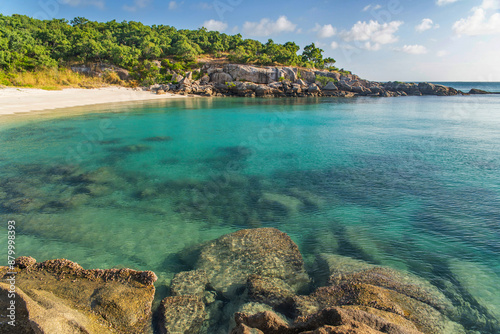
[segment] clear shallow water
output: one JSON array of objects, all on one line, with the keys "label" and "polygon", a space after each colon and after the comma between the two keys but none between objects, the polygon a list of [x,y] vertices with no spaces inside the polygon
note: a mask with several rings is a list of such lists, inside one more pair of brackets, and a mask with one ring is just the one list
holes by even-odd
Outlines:
[{"label": "clear shallow water", "polygon": [[[17,122],[0,126],[0,217],[5,221],[17,220],[17,255],[31,255],[39,261],[64,257],[77,262],[87,268],[127,267],[155,271],[160,278],[158,285],[167,284],[176,272],[187,269],[182,258],[184,248],[244,228],[275,227],[289,234],[299,246],[310,268],[318,253],[336,253],[415,273],[429,280],[441,289],[459,306],[467,305],[477,313],[462,322],[469,328],[494,333],[487,319],[500,318],[500,96],[459,96],[455,97],[431,97],[328,99],[192,99],[113,108],[113,113],[97,110],[85,115],[33,121],[22,118]],[[0,244],[6,245],[6,223],[0,226]]]}]

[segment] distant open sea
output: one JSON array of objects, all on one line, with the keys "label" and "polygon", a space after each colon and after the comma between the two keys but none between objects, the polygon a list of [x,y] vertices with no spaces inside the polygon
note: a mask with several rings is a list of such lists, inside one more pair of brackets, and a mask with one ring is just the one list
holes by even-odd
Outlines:
[{"label": "distant open sea", "polygon": [[[16,255],[30,255],[40,261],[57,258],[67,258],[87,268],[127,267],[155,271],[159,278],[158,284],[166,285],[175,273],[187,269],[180,260],[186,248],[240,229],[259,227],[275,227],[289,234],[298,245],[310,269],[319,253],[339,254],[410,272],[431,281],[451,299],[457,308],[466,308],[470,316],[458,320],[469,330],[499,334],[500,301],[500,95],[479,96],[369,98],[254,99],[238,98],[201,98],[82,108],[85,113],[70,117],[64,109],[58,117],[20,117],[8,123],[0,121],[0,220],[0,245],[7,245],[6,221],[17,221]],[[500,92],[500,83],[447,82],[443,83],[467,92],[471,87]],[[280,205],[273,206],[264,200],[271,199]]]},{"label": "distant open sea", "polygon": [[483,90],[491,92],[500,92],[500,82],[433,82],[433,83],[447,86],[452,87],[458,90],[460,90],[466,93],[470,91],[470,89],[474,88]]}]

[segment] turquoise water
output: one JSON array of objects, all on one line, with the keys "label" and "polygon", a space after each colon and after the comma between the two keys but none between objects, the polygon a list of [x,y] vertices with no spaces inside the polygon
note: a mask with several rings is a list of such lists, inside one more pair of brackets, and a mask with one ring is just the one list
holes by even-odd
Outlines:
[{"label": "turquoise water", "polygon": [[194,99],[89,108],[89,113],[72,117],[30,119],[25,117],[0,125],[0,217],[5,223],[0,226],[0,244],[6,245],[6,221],[15,219],[17,223],[17,255],[31,255],[39,261],[56,258],[69,258],[87,268],[127,267],[155,271],[160,278],[158,284],[160,294],[175,272],[188,269],[182,256],[186,247],[244,228],[275,227],[289,234],[299,246],[309,268],[313,268],[315,254],[336,253],[411,272],[429,280],[445,292],[457,306],[472,309],[470,319],[461,319],[465,327],[493,334],[492,319],[500,319],[500,96],[429,97],[333,99]]}]

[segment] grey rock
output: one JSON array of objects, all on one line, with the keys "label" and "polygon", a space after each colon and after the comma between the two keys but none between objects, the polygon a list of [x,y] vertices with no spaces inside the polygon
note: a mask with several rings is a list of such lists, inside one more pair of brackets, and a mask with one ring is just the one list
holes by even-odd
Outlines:
[{"label": "grey rock", "polygon": [[277,68],[262,67],[258,67],[247,65],[243,65],[229,64],[224,66],[224,72],[229,74],[236,80],[243,80],[255,83],[266,84],[277,81],[279,80]]},{"label": "grey rock", "polygon": [[230,74],[222,72],[215,72],[210,75],[210,81],[215,83],[218,84],[224,84],[227,82],[231,82],[233,81],[233,77]]},{"label": "grey rock", "polygon": [[337,86],[332,82],[328,82],[323,88],[323,90],[338,90]]}]

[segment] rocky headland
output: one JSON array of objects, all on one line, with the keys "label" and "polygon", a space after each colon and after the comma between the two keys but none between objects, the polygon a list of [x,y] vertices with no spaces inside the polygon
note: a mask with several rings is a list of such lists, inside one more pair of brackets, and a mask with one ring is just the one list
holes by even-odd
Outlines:
[{"label": "rocky headland", "polygon": [[306,271],[301,253],[289,236],[273,228],[258,228],[235,232],[186,250],[183,255],[193,270],[177,273],[169,285],[170,294],[153,308],[156,276],[153,272],[127,269],[85,270],[76,263],[62,259],[38,263],[31,257],[16,258],[14,270],[0,266],[0,308],[5,311],[11,302],[7,295],[12,288],[11,271],[15,272],[16,327],[12,327],[3,318],[0,327],[2,333],[182,333],[190,334],[201,333],[284,333],[314,333],[405,334],[480,333],[464,329],[460,321],[470,310],[456,305],[442,292],[428,281],[408,273],[367,263],[363,261],[330,253],[318,254],[313,270]]},{"label": "rocky headland", "polygon": [[[318,97],[325,96],[346,97],[365,96],[384,97],[433,95],[440,96],[450,96],[464,93],[453,88],[430,83],[379,82],[366,80],[348,72],[308,69],[294,67],[272,66],[260,66],[236,64],[216,64],[206,63],[199,69],[181,74],[171,70],[167,70],[172,77],[169,83],[152,85],[144,88],[157,94],[172,93],[184,95],[215,96],[266,97]],[[115,71],[122,80],[129,80],[128,71],[112,66],[105,65],[90,67],[81,66],[71,68],[75,71],[92,75],[99,75],[107,71]]]}]

